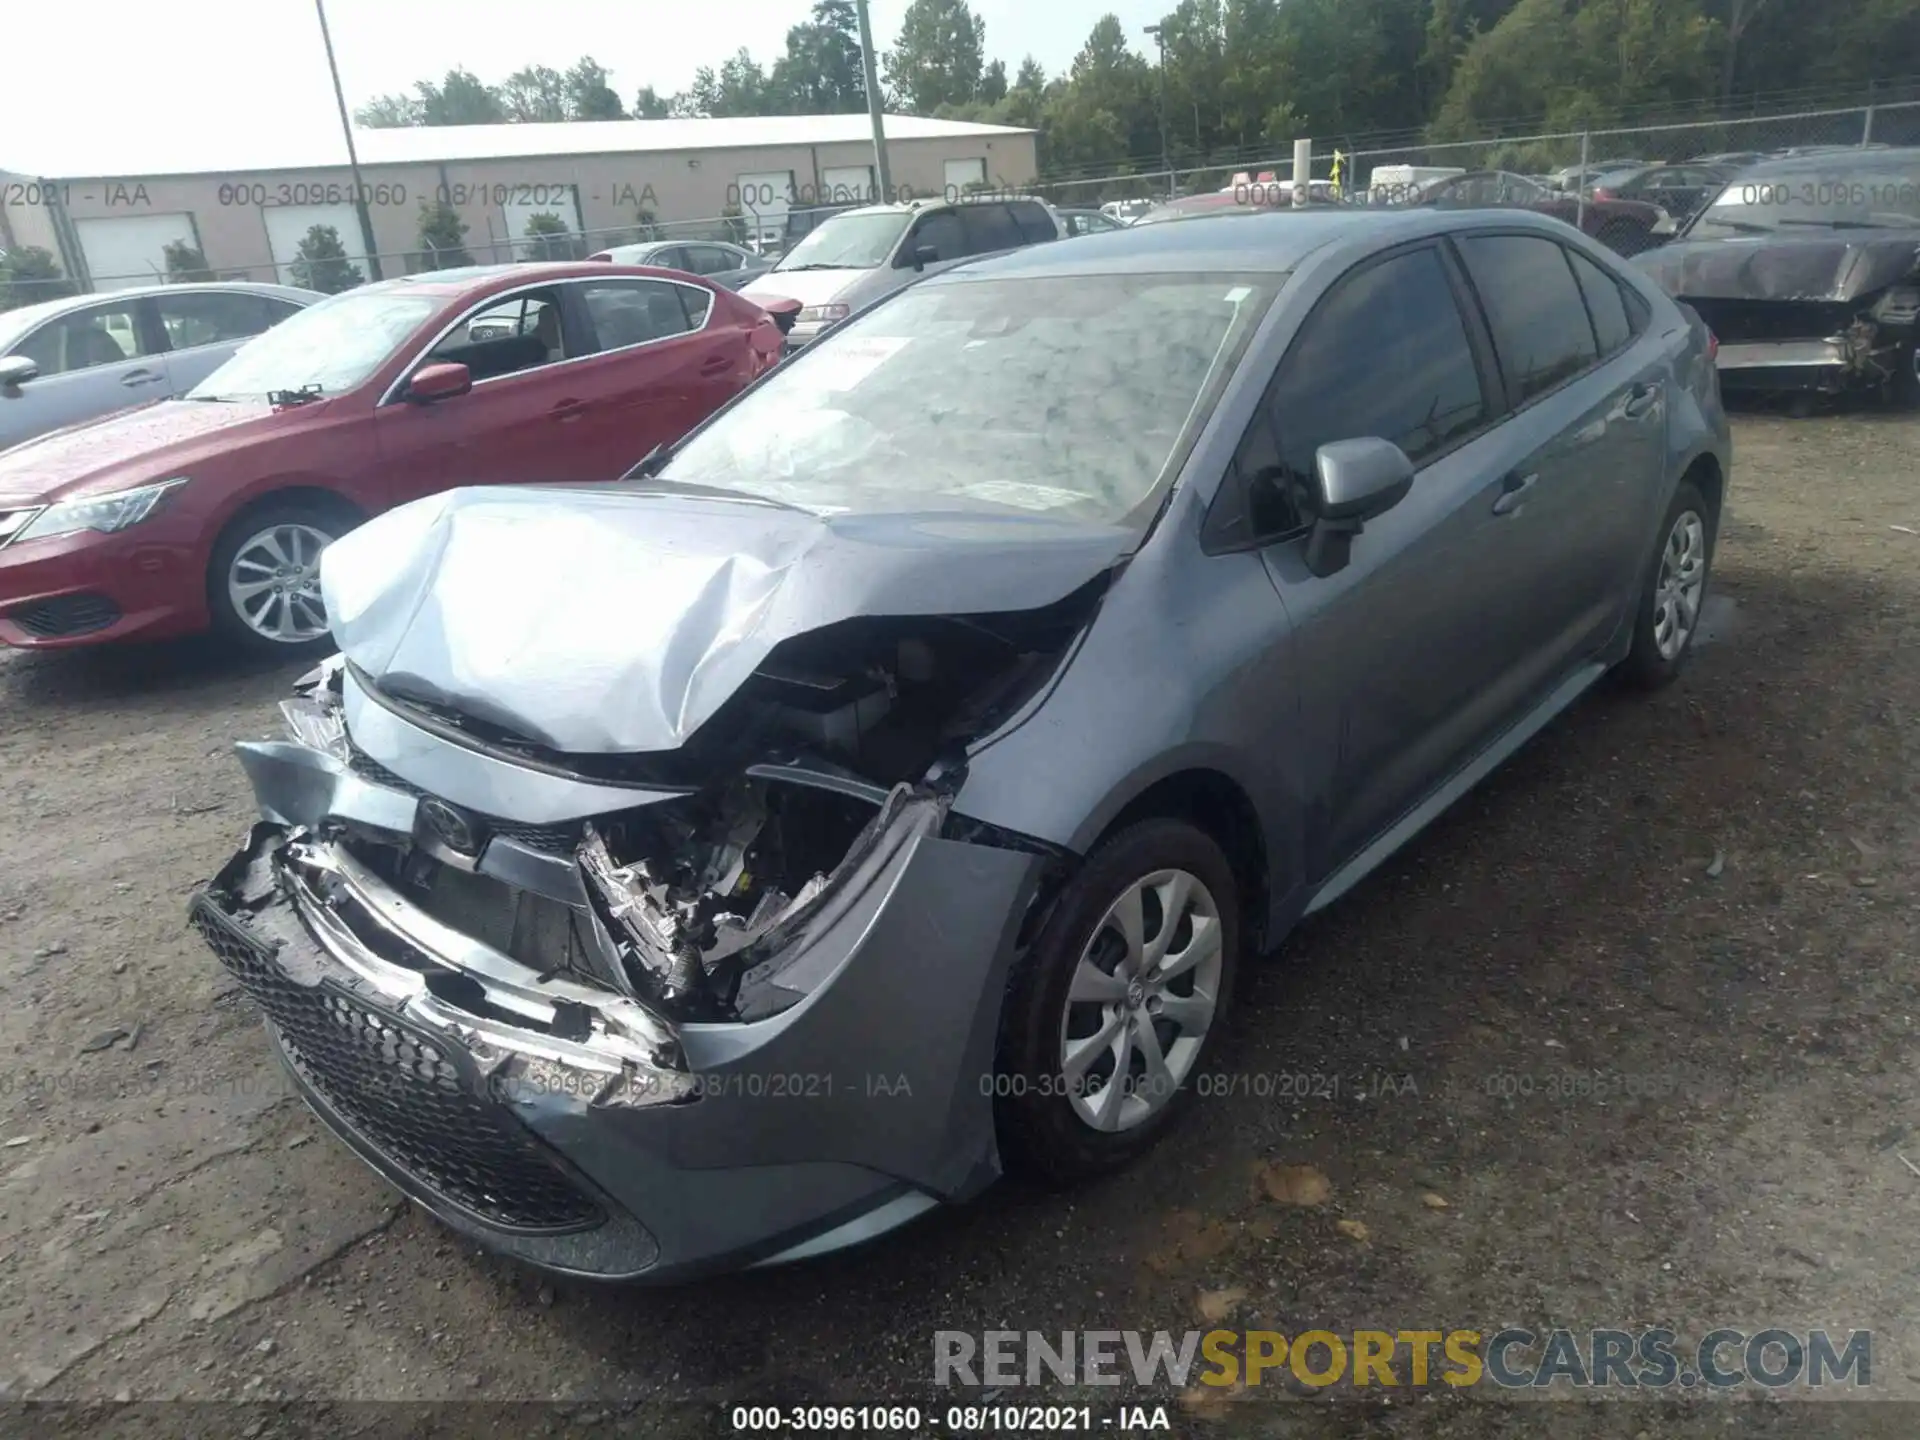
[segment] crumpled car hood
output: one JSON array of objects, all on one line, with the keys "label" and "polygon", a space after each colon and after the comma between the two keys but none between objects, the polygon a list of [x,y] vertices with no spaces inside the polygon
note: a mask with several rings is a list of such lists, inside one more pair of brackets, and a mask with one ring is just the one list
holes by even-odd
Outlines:
[{"label": "crumpled car hood", "polygon": [[338,540],[324,554],[321,583],[335,638],[348,660],[389,694],[446,707],[565,753],[620,753],[675,750],[739,688],[781,640],[852,617],[1010,612],[1042,607],[1067,596],[1135,548],[1136,530],[1015,514],[898,514],[822,516],[761,504],[616,485],[591,488],[529,487],[453,490],[390,511]]},{"label": "crumpled car hood", "polygon": [[1859,232],[1790,236],[1759,236],[1675,243],[1635,256],[1635,262],[1670,295],[1680,299],[1744,299],[1774,301],[1845,302],[1863,298],[1920,272],[1920,230],[1869,236]]}]

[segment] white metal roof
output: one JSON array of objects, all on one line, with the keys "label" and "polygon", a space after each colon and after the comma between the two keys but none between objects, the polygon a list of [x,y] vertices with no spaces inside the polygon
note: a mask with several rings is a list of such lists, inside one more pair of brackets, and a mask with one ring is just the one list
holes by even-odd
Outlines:
[{"label": "white metal roof", "polygon": [[[865,114],[604,121],[355,129],[354,140],[362,166],[720,149],[820,145],[871,140],[870,121]],[[73,127],[0,138],[0,171],[57,179],[126,179],[178,175],[292,171],[346,165],[346,145],[337,128],[276,135],[271,126],[239,127],[220,135],[187,137],[160,126]],[[991,138],[1032,133],[1024,129],[890,114],[883,123],[889,140]]]}]

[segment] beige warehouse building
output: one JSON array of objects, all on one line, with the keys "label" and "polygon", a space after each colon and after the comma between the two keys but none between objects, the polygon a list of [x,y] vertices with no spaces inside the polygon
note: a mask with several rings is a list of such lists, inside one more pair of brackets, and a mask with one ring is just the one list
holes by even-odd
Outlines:
[{"label": "beige warehouse building", "polygon": [[[794,210],[874,198],[876,181],[870,123],[864,114],[647,120],[356,130],[354,138],[378,268],[386,276],[432,266],[420,239],[421,204],[445,201],[467,226],[464,246],[477,262],[504,261],[528,256],[527,228],[534,215],[552,215],[589,248],[639,237],[635,228],[649,219],[670,235],[704,234],[777,244]],[[159,137],[138,137],[109,155],[62,152],[57,139],[35,163],[36,137],[0,138],[0,248],[44,246],[83,286],[103,290],[164,279],[168,245],[191,246],[222,277],[288,281],[298,246],[314,225],[332,226],[364,274],[370,267],[343,140],[336,134],[306,154],[275,155],[271,135],[230,137],[204,156],[185,154],[201,142],[174,137],[165,151],[152,150]],[[891,184],[902,197],[926,197],[978,187],[1024,189],[1036,179],[1035,134],[1030,130],[892,115],[885,122]]]}]

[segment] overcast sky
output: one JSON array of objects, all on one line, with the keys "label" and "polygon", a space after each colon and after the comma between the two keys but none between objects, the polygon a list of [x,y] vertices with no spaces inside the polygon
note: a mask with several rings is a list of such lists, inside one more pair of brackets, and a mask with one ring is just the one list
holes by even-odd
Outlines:
[{"label": "overcast sky", "polygon": [[[0,169],[8,168],[10,135],[31,146],[35,131],[49,125],[103,130],[86,138],[88,151],[108,147],[113,133],[135,125],[177,133],[237,126],[338,127],[312,0],[99,0],[72,8],[44,0],[11,5],[1,26],[11,61],[0,79]],[[783,52],[785,31],[808,17],[812,0],[444,0],[327,0],[327,15],[350,107],[461,65],[491,83],[530,63],[563,68],[588,53],[609,69],[624,102],[649,83],[664,96],[687,87],[700,64],[717,64],[743,44],[764,65]],[[1117,13],[1144,54],[1140,28],[1173,8],[1169,0],[973,0],[973,11],[985,20],[988,57],[1005,59],[1010,74],[1029,52],[1052,73],[1066,68],[1100,15]],[[884,52],[896,37],[908,0],[871,0],[876,46]]]}]

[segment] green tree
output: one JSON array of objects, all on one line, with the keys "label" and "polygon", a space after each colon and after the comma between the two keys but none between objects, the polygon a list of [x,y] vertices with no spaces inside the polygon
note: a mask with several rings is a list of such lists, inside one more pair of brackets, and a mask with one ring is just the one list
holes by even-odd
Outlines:
[{"label": "green tree", "polygon": [[977,99],[984,68],[985,23],[973,14],[966,0],[912,0],[905,11],[899,36],[885,58],[885,83],[908,111],[929,116],[944,105],[963,105]]},{"label": "green tree", "polygon": [[417,98],[403,95],[386,95],[377,97],[354,112],[355,124],[365,128],[397,128],[422,125],[424,121],[420,102]]},{"label": "green tree", "polygon": [[653,86],[645,86],[636,95],[631,111],[633,118],[644,119],[667,118],[672,112],[672,97],[663,97],[658,94]]},{"label": "green tree", "polygon": [[418,221],[418,239],[421,250],[431,258],[431,269],[444,269],[472,265],[474,259],[464,245],[464,238],[469,228],[451,205],[442,200],[422,200]]},{"label": "green tree", "polygon": [[793,27],[787,32],[785,54],[774,63],[768,82],[770,102],[784,113],[824,114],[860,112],[867,108],[856,11],[850,0],[816,0],[808,22]]},{"label": "green tree", "polygon": [[41,247],[21,246],[0,253],[0,310],[13,309],[47,300],[62,298],[79,293],[77,286],[61,271],[53,253]]},{"label": "green tree", "polygon": [[338,293],[362,283],[364,277],[360,269],[350,260],[335,226],[313,225],[298,246],[295,258],[289,268],[293,285],[327,294]]},{"label": "green tree", "polygon": [[611,86],[609,72],[590,56],[583,56],[566,73],[564,79],[566,95],[565,118],[573,120],[608,120],[626,118],[626,113],[618,94]]},{"label": "green tree", "polygon": [[167,283],[211,282],[216,278],[200,249],[186,241],[167,242],[163,249]]},{"label": "green tree", "polygon": [[508,119],[500,94],[463,68],[456,67],[448,72],[439,84],[428,81],[418,82],[415,87],[419,97],[421,124],[431,126],[500,123]]},{"label": "green tree", "polygon": [[542,212],[530,216],[522,234],[532,243],[527,248],[529,260],[569,261],[581,258],[581,245],[565,222],[557,214]]},{"label": "green tree", "polygon": [[548,66],[529,66],[515,72],[499,87],[499,97],[506,119],[526,123],[565,121],[570,118],[570,89],[567,77]]},{"label": "green tree", "polygon": [[768,77],[744,46],[718,68],[700,67],[688,92],[677,100],[685,101],[680,113],[705,117],[720,117],[769,113],[771,96]]}]

